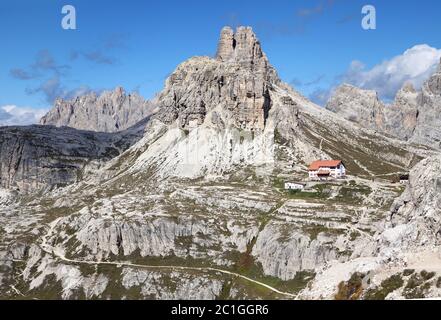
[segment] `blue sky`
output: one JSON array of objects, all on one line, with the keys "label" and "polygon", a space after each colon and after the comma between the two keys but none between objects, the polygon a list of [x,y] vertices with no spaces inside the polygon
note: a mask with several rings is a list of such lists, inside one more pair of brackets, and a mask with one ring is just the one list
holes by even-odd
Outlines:
[{"label": "blue sky", "polygon": [[[353,0],[275,0],[271,1],[247,0],[200,1],[196,0],[179,1],[101,0],[61,0],[15,1],[0,0],[0,36],[2,43],[0,54],[0,106],[9,106],[7,110],[0,110],[0,116],[15,106],[17,113],[20,108],[26,111],[49,108],[55,96],[70,96],[78,92],[109,89],[121,85],[128,91],[135,90],[148,99],[162,89],[165,79],[179,63],[194,55],[211,55],[215,53],[220,30],[225,25],[248,25],[253,27],[262,43],[264,50],[284,81],[293,84],[299,91],[319,102],[319,93],[326,93],[340,81],[347,81],[368,88],[384,87],[384,70],[393,67],[407,70],[405,74],[387,75],[387,79],[394,78],[396,83],[382,93],[385,99],[390,98],[394,90],[413,71],[416,84],[433,69],[433,61],[441,56],[440,18],[441,4],[439,0],[398,1],[390,0],[365,1]],[[377,30],[367,31],[361,28],[361,8],[368,3],[377,8]],[[67,4],[73,5],[77,12],[77,30],[62,30],[61,25],[61,8]],[[412,69],[421,57],[429,61],[416,71]],[[425,44],[406,55],[407,50],[419,44]]]}]

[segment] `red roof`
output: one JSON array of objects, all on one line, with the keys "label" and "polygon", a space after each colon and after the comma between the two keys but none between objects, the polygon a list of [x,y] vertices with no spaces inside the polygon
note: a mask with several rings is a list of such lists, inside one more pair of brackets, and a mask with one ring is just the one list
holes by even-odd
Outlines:
[{"label": "red roof", "polygon": [[309,171],[316,171],[323,167],[327,168],[328,167],[332,168],[337,167],[343,162],[340,160],[322,160],[320,161],[316,161],[311,164],[309,168]]}]

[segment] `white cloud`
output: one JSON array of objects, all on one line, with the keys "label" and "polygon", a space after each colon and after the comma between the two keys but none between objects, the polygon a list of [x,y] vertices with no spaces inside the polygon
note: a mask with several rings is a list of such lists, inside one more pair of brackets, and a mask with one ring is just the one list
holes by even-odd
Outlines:
[{"label": "white cloud", "polygon": [[0,107],[0,126],[29,125],[38,123],[41,118],[48,112],[48,109],[37,109],[26,107],[20,107],[13,105],[8,105]]},{"label": "white cloud", "polygon": [[441,49],[433,48],[426,44],[417,45],[407,50],[402,54],[394,57],[379,64],[368,70],[362,62],[356,61],[352,62],[348,71],[339,78],[340,82],[346,82],[365,89],[376,90],[382,98],[389,100],[393,99],[396,93],[403,85],[407,81],[411,82],[416,88],[420,88],[425,81],[435,72],[440,61],[441,53]]}]

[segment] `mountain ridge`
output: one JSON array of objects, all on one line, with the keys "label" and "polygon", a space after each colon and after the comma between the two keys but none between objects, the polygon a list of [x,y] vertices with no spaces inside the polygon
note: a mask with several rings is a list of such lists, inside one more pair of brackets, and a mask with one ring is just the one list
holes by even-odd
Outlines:
[{"label": "mountain ridge", "polygon": [[[391,135],[408,142],[425,145],[439,149],[441,148],[441,133],[436,129],[440,119],[438,116],[441,103],[441,61],[435,73],[425,82],[420,90],[416,91],[410,83],[405,83],[401,89],[397,92],[394,103],[386,104],[380,101],[375,91],[364,90],[350,85],[344,84],[340,86],[336,89],[326,105],[325,108],[336,113],[345,118],[365,127],[377,130],[385,134]],[[353,89],[351,91],[346,90],[349,86]]]},{"label": "mountain ridge", "polygon": [[104,91],[99,94],[92,92],[82,96],[78,96],[70,100],[56,99],[54,106],[40,121],[40,125],[53,125],[59,127],[66,126],[81,130],[85,130],[110,133],[122,131],[127,129],[154,113],[155,107],[153,103],[142,98],[139,94],[135,93],[127,94],[122,87],[117,87],[111,91]]}]

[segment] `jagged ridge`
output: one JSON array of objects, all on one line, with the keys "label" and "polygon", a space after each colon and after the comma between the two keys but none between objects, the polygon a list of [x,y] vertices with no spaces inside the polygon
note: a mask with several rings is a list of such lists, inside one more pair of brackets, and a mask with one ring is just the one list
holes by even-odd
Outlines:
[{"label": "jagged ridge", "polygon": [[53,108],[40,120],[40,124],[45,125],[53,125],[59,127],[66,126],[82,130],[102,132],[117,132],[126,130],[153,113],[155,108],[153,103],[145,100],[136,93],[127,94],[121,86],[112,91],[105,91],[98,95],[94,92],[89,93],[83,96],[76,97],[70,100],[57,99]]}]

